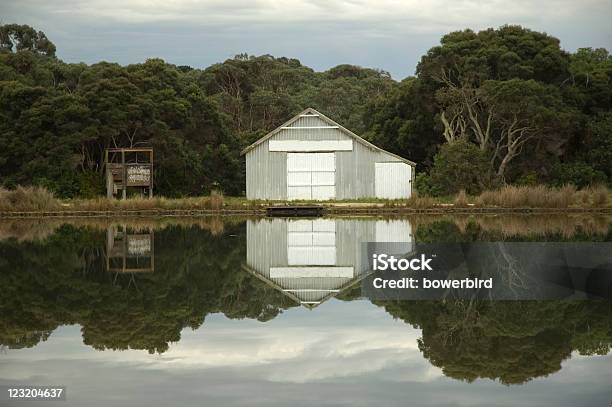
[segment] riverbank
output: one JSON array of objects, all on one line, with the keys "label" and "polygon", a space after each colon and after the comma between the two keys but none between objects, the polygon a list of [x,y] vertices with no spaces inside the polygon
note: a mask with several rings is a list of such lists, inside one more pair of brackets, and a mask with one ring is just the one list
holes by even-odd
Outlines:
[{"label": "riverbank", "polygon": [[[326,205],[322,215],[336,215],[340,216],[351,215],[378,215],[385,216],[419,214],[547,214],[559,214],[563,213],[574,214],[580,213],[589,214],[612,214],[612,208],[567,208],[563,209],[545,208],[502,208],[498,207],[484,208],[475,207],[457,208],[451,206],[431,208],[385,207],[358,207],[348,206],[336,207],[332,205]],[[0,212],[0,218],[12,219],[17,218],[71,218],[94,217],[107,217],[111,218],[122,217],[181,217],[204,216],[266,216],[266,208],[252,208],[248,209],[229,209],[213,210],[209,209],[195,210],[172,210],[158,209],[136,210],[92,211],[41,211],[19,212]]]},{"label": "riverbank", "polygon": [[442,214],[447,213],[555,213],[563,212],[572,213],[612,213],[612,197],[609,189],[602,187],[594,187],[578,190],[571,186],[552,188],[543,186],[527,187],[507,186],[498,190],[484,192],[477,196],[468,196],[461,192],[453,197],[442,197],[414,196],[409,199],[395,200],[368,199],[352,201],[328,201],[324,202],[310,201],[271,201],[249,200],[243,197],[226,197],[214,191],[210,196],[175,198],[155,197],[151,199],[137,197],[124,200],[111,200],[104,198],[63,200],[55,198],[47,189],[35,187],[19,188],[13,190],[0,190],[0,217],[6,218],[27,217],[99,217],[152,216],[250,215],[258,216],[265,215],[268,207],[311,205],[321,205],[325,214],[334,215],[384,215],[422,213]]}]

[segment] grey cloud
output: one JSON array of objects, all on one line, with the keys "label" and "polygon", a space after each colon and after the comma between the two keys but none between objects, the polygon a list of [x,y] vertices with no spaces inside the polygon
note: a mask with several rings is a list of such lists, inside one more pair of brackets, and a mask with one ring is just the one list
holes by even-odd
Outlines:
[{"label": "grey cloud", "polygon": [[569,1],[512,2],[493,0],[480,2],[435,0],[431,1],[353,0],[336,1],[308,0],[285,2],[271,0],[209,1],[182,0],[145,2],[141,0],[91,0],[87,1],[61,0],[50,2],[25,0],[0,5],[1,21],[25,23],[45,31],[58,47],[58,56],[69,62],[109,60],[124,64],[140,62],[149,57],[161,57],[172,63],[203,67],[225,60],[240,52],[293,57],[318,70],[324,70],[344,62],[389,70],[397,80],[414,73],[418,60],[431,47],[437,45],[441,36],[448,32],[469,27],[476,30],[507,23],[524,25],[535,30],[545,31],[561,39],[563,48],[571,50],[584,46],[612,48],[612,29],[608,21],[612,8],[610,2],[595,0],[579,2]]}]

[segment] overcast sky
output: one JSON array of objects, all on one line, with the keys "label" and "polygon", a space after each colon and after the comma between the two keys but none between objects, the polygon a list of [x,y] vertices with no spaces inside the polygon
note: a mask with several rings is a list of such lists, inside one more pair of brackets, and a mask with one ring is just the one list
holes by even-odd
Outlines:
[{"label": "overcast sky", "polygon": [[292,1],[262,0],[0,0],[0,20],[4,23],[28,24],[45,32],[58,48],[58,56],[68,62],[94,62],[105,60],[125,64],[139,62],[151,57],[160,57],[172,63],[202,68],[244,52],[257,55],[268,54],[298,58],[306,65],[321,71],[343,63],[385,69],[397,79],[412,75],[421,56],[447,32],[467,28],[476,30],[508,24],[518,24],[559,37],[563,48],[571,51],[584,46],[612,48],[612,2],[608,0],[518,0],[296,0]]}]

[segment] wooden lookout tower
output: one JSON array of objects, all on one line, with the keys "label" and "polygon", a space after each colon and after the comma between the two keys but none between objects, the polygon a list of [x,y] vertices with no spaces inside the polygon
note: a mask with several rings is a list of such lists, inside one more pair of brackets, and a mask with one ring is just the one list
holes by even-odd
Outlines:
[{"label": "wooden lookout tower", "polygon": [[117,197],[120,190],[122,199],[127,198],[127,188],[134,188],[140,189],[142,195],[151,198],[153,195],[153,148],[113,148],[105,150],[105,158],[106,180],[107,198]]}]

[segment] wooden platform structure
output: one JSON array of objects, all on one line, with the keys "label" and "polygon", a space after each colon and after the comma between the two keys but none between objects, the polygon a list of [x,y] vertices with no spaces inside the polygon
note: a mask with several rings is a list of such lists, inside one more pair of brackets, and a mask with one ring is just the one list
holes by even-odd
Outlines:
[{"label": "wooden platform structure", "polygon": [[107,232],[106,259],[106,268],[108,272],[123,273],[149,273],[154,271],[154,233],[152,230],[144,231],[133,231],[123,225],[114,225],[108,227]]},{"label": "wooden platform structure", "polygon": [[325,212],[325,207],[321,205],[298,205],[288,206],[284,205],[282,206],[270,206],[266,208],[266,212],[267,216],[274,217],[314,217],[323,216]]},{"label": "wooden platform structure", "polygon": [[106,178],[107,198],[111,199],[121,192],[122,199],[126,199],[127,195],[127,189],[131,187],[141,188],[143,196],[148,196],[150,199],[153,195],[153,148],[144,147],[142,148],[113,148],[105,150],[105,164]]}]

